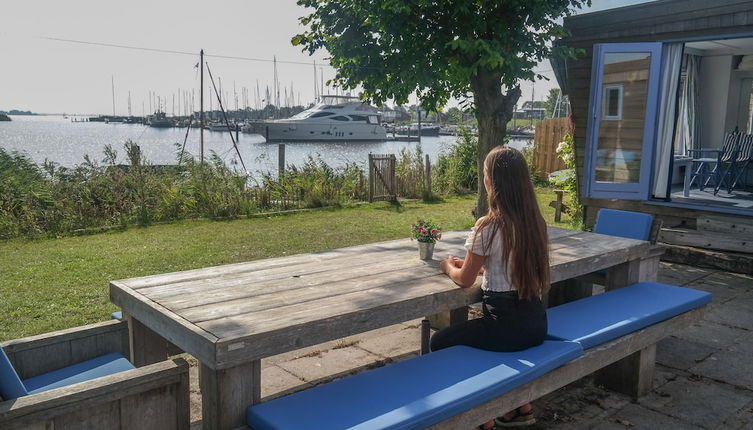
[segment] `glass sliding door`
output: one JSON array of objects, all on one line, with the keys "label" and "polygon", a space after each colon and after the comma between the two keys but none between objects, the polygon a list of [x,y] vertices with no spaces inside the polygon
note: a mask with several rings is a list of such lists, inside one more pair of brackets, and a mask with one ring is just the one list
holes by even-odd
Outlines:
[{"label": "glass sliding door", "polygon": [[593,61],[585,172],[587,196],[599,198],[648,199],[651,164],[655,137],[661,43],[636,43],[631,44],[605,44],[595,45]]}]

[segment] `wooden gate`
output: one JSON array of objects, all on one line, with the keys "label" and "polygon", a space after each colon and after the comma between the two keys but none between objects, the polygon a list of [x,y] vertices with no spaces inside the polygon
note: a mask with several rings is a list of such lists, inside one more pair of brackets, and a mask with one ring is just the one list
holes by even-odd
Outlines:
[{"label": "wooden gate", "polygon": [[565,164],[559,157],[556,152],[557,145],[564,140],[564,135],[573,133],[573,125],[569,118],[551,118],[540,121],[536,126],[534,141],[534,164],[538,172],[547,174],[566,168]]},{"label": "wooden gate", "polygon": [[368,192],[369,202],[380,201],[393,201],[397,199],[397,184],[395,172],[396,158],[394,154],[386,154],[382,155],[374,154],[369,154],[369,187]]}]

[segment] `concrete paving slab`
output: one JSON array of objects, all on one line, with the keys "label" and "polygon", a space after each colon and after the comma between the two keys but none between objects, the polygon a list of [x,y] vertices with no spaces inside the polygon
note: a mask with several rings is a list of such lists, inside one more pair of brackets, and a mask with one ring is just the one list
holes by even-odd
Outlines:
[{"label": "concrete paving slab", "polygon": [[735,387],[743,387],[753,391],[753,333],[748,333],[739,338],[737,342],[725,349],[715,353],[705,360],[690,369],[691,372],[713,379],[725,382]]},{"label": "concrete paving slab", "polygon": [[656,362],[672,368],[686,370],[696,365],[719,350],[718,349],[695,341],[672,337],[668,337],[657,343]]},{"label": "concrete paving slab", "polygon": [[739,430],[753,430],[753,401],[743,407],[730,417],[726,420],[724,422],[723,428]]},{"label": "concrete paving slab", "polygon": [[719,428],[722,423],[744,406],[753,400],[753,393],[732,388],[730,386],[701,378],[683,378],[668,383],[659,389],[653,391],[639,400],[639,404],[644,407],[666,415],[674,417],[691,424],[711,429]]},{"label": "concrete paving slab", "polygon": [[262,367],[262,379],[261,395],[264,401],[307,388],[313,385],[277,366],[270,366]]},{"label": "concrete paving slab", "polygon": [[753,307],[748,301],[744,301],[739,299],[736,299],[721,306],[711,306],[704,319],[725,325],[741,328],[748,330],[753,330]]},{"label": "concrete paving slab", "polygon": [[365,366],[370,365],[384,359],[376,355],[359,348],[353,347],[341,347],[343,348],[332,349],[320,352],[315,352],[308,356],[300,357],[290,361],[279,363],[278,366],[291,373],[304,381],[315,383],[320,380],[331,380],[333,376],[344,376],[358,370]]},{"label": "concrete paving slab", "polygon": [[718,271],[701,280],[703,282],[712,285],[723,285],[729,288],[743,292],[748,292],[753,291],[753,276],[744,274],[722,271]]},{"label": "concrete paving slab", "polygon": [[420,327],[403,327],[394,329],[390,332],[362,340],[358,345],[358,347],[365,350],[382,357],[397,357],[410,354],[415,356],[420,350]]},{"label": "concrete paving slab", "polygon": [[698,342],[719,349],[725,348],[733,344],[739,338],[748,332],[743,329],[723,325],[707,320],[702,321],[678,332],[675,336],[682,339]]},{"label": "concrete paving slab", "polygon": [[708,277],[688,284],[685,287],[712,293],[712,303],[713,305],[725,303],[743,293],[743,291],[738,290],[727,287],[725,284],[719,283],[707,283],[705,282]]},{"label": "concrete paving slab", "polygon": [[623,407],[631,401],[629,397],[593,385],[591,378],[584,378],[545,396],[534,402],[534,409],[537,419],[536,429],[556,428],[560,430],[580,429],[590,427],[591,423],[601,421],[611,413]]},{"label": "concrete paving slab", "polygon": [[663,283],[674,285],[682,286],[707,276],[715,272],[715,269],[708,269],[682,265],[673,263],[661,262],[658,274],[657,281]]},{"label": "concrete paving slab", "polygon": [[668,416],[636,404],[629,404],[620,410],[603,422],[592,427],[595,430],[623,430],[627,429],[636,430],[653,430],[661,428],[672,429],[701,430],[702,427],[690,424],[674,417]]}]

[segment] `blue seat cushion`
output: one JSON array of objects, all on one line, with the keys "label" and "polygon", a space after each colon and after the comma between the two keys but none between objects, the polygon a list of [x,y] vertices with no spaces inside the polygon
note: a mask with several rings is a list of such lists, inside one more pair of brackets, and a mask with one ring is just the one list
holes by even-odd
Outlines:
[{"label": "blue seat cushion", "polygon": [[596,233],[640,240],[649,240],[653,221],[653,216],[642,213],[608,209],[600,209],[598,213],[594,231]]},{"label": "blue seat cushion", "polygon": [[547,310],[549,339],[577,341],[586,349],[590,348],[704,305],[711,301],[711,294],[703,291],[652,282],[642,282],[625,287],[551,308]]},{"label": "blue seat cushion", "polygon": [[28,393],[25,387],[4,351],[0,346],[0,397],[5,400],[10,400],[27,395]]},{"label": "blue seat cushion", "polygon": [[414,429],[423,428],[458,414],[520,386],[582,355],[582,348],[576,342],[546,341],[540,345],[523,351],[502,353],[486,351],[464,346],[455,346],[413,359],[386,366],[250,407],[247,411],[247,424],[256,430],[283,429]]},{"label": "blue seat cushion", "polygon": [[127,359],[120,354],[115,353],[105,355],[25,380],[23,382],[29,394],[34,394],[86,381],[93,379],[118,373],[124,371],[131,370],[135,368]]}]

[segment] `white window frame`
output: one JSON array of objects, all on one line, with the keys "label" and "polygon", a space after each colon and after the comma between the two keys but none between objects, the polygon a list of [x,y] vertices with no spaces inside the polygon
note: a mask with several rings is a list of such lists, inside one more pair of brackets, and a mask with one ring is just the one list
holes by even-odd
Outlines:
[{"label": "white window frame", "polygon": [[[617,121],[622,120],[623,106],[623,102],[624,84],[609,84],[604,86],[603,93],[604,100],[603,101],[604,110],[603,117],[604,120],[615,120]],[[608,115],[607,113],[609,105],[607,98],[610,93],[610,91],[615,89],[618,90],[618,101],[617,108],[618,110],[617,115]]]}]

